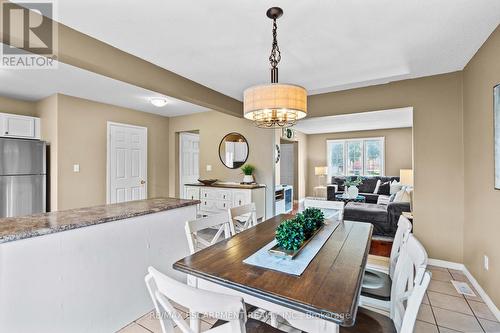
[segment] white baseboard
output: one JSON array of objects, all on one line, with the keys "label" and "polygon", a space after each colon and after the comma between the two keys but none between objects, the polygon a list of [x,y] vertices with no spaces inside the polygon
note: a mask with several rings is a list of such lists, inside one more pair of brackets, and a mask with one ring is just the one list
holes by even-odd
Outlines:
[{"label": "white baseboard", "polygon": [[500,311],[493,301],[487,294],[477,281],[465,266],[463,271],[466,276],[484,301],[490,310],[494,315],[499,322],[500,320]]},{"label": "white baseboard", "polygon": [[447,261],[437,259],[433,259],[429,258],[428,260],[428,264],[434,266],[457,270],[463,271],[464,269],[465,268],[463,264]]},{"label": "white baseboard", "polygon": [[298,206],[299,210],[302,210],[304,208],[304,204],[305,198],[302,198],[298,200]]},{"label": "white baseboard", "polygon": [[434,266],[458,270],[462,271],[466,276],[479,295],[484,301],[487,306],[497,319],[500,322],[500,311],[493,301],[488,295],[469,271],[463,264],[452,262],[436,259],[428,259],[428,264]]}]

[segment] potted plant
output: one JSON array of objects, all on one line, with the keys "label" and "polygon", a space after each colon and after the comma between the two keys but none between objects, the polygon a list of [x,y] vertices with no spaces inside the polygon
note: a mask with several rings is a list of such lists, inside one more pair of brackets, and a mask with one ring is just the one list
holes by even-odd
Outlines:
[{"label": "potted plant", "polygon": [[355,199],[358,195],[359,194],[359,190],[357,186],[361,185],[363,181],[361,176],[356,176],[358,177],[354,178],[347,177],[344,183],[345,188],[344,197],[351,199]]},{"label": "potted plant", "polygon": [[249,164],[246,164],[241,167],[241,170],[243,173],[244,174],[243,183],[254,183],[254,181],[253,172],[255,171],[255,167],[254,166]]},{"label": "potted plant", "polygon": [[299,249],[302,245],[306,239],[304,231],[303,225],[299,223],[296,219],[290,219],[284,221],[280,224],[276,230],[276,240],[278,246],[285,250],[290,250],[295,251]]},{"label": "potted plant", "polygon": [[276,230],[276,241],[277,245],[270,250],[271,253],[281,256],[290,257],[294,257],[299,252],[306,242],[312,238],[315,234],[324,224],[324,214],[320,209],[314,208],[308,208],[302,213],[298,213],[294,218],[283,221]]}]

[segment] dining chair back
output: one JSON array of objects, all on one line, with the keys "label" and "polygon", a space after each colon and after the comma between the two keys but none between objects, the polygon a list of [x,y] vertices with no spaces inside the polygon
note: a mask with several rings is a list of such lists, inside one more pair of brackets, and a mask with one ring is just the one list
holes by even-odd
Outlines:
[{"label": "dining chair back", "polygon": [[430,282],[431,276],[431,272],[424,272],[423,277],[414,287],[411,292],[402,292],[400,298],[403,305],[399,313],[395,316],[389,317],[381,313],[359,306],[354,326],[349,327],[340,327],[339,333],[372,333],[376,332],[393,333],[413,333],[418,313],[426,290]]},{"label": "dining chair back", "polygon": [[314,198],[306,198],[304,201],[304,209],[311,208],[316,208],[320,209],[325,213],[325,217],[329,219],[328,212],[338,212],[338,219],[341,221],[343,218],[343,213],[345,204],[341,201],[322,200]]},{"label": "dining chair back", "polygon": [[393,277],[395,268],[401,249],[403,245],[407,240],[410,234],[412,229],[412,225],[410,221],[405,217],[401,215],[398,221],[398,227],[394,238],[392,247],[390,255],[389,268],[389,274],[392,279]]},{"label": "dining chair back", "polygon": [[415,286],[421,285],[426,269],[428,259],[426,251],[420,242],[411,234],[403,245],[396,266],[391,291],[390,316],[397,328],[402,326],[403,321],[406,310],[406,305],[408,300],[408,296],[413,293]]},{"label": "dining chair back", "polygon": [[393,281],[395,267],[402,250],[409,237],[412,227],[412,225],[407,218],[401,216],[398,222],[398,227],[395,236],[389,262],[389,267],[368,266],[364,272],[361,303],[367,305],[386,311],[390,310],[391,288]]},{"label": "dining chair back", "polygon": [[[190,252],[192,254],[202,249],[212,245],[218,242],[222,236],[226,239],[231,237],[231,225],[227,213],[220,213],[186,222],[185,229],[187,239]],[[205,231],[202,236],[200,231]]]},{"label": "dining chair back", "polygon": [[416,284],[407,301],[406,309],[403,318],[400,328],[396,327],[398,333],[411,333],[413,332],[419,310],[424,296],[431,279],[431,273],[427,270],[423,275],[422,281],[418,284]]},{"label": "dining chair back", "polygon": [[233,235],[240,232],[257,225],[256,206],[254,202],[249,204],[243,205],[235,207],[228,209],[231,231]]},{"label": "dining chair back", "polygon": [[[215,329],[210,329],[204,332],[222,331],[227,332],[242,333],[246,332],[245,324],[247,320],[244,303],[241,297],[226,295],[191,287],[175,280],[163,274],[152,267],[148,267],[148,273],[145,278],[146,286],[153,301],[156,313],[159,317],[161,327],[163,333],[171,333],[178,332],[177,327],[183,333],[198,333],[200,325],[200,315],[208,315],[214,318],[226,321],[223,327],[219,326]],[[190,326],[181,316],[172,305],[172,301],[189,309],[190,315]]]}]

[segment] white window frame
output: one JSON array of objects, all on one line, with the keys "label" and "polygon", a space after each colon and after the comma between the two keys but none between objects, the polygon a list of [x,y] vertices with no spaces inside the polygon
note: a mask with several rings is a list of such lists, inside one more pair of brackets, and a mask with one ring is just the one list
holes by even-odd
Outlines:
[{"label": "white window frame", "polygon": [[385,150],[385,137],[369,137],[365,138],[339,139],[330,139],[326,140],[326,152],[328,172],[328,177],[330,180],[332,176],[339,176],[331,174],[329,164],[329,153],[330,155],[329,149],[330,143],[342,143],[344,148],[343,147],[343,152],[344,174],[340,176],[346,176],[347,176],[348,168],[348,144],[351,142],[362,142],[362,176],[370,176],[365,174],[366,158],[366,141],[371,141],[376,140],[382,142],[382,149],[381,176],[385,176]]}]

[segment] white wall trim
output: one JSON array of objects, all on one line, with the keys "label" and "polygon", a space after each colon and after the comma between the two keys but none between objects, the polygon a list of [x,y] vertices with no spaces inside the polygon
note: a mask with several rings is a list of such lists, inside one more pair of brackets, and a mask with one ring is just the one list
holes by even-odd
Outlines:
[{"label": "white wall trim", "polygon": [[447,261],[437,259],[433,259],[429,258],[428,260],[428,264],[434,266],[450,269],[458,270],[463,271],[465,267],[464,268],[464,264]]},{"label": "white wall trim", "polygon": [[298,206],[299,210],[302,210],[304,207],[305,198],[302,198],[298,200]]},{"label": "white wall trim", "polygon": [[429,259],[428,262],[429,265],[451,269],[459,270],[463,272],[477,292],[494,315],[499,322],[500,320],[500,311],[493,301],[466,267],[465,265],[458,263],[436,259]]},{"label": "white wall trim", "polygon": [[469,280],[473,286],[482,298],[490,310],[494,315],[499,322],[500,320],[500,311],[493,301],[488,295],[485,291],[480,285],[474,277],[464,265],[464,269],[463,271],[466,276]]}]

